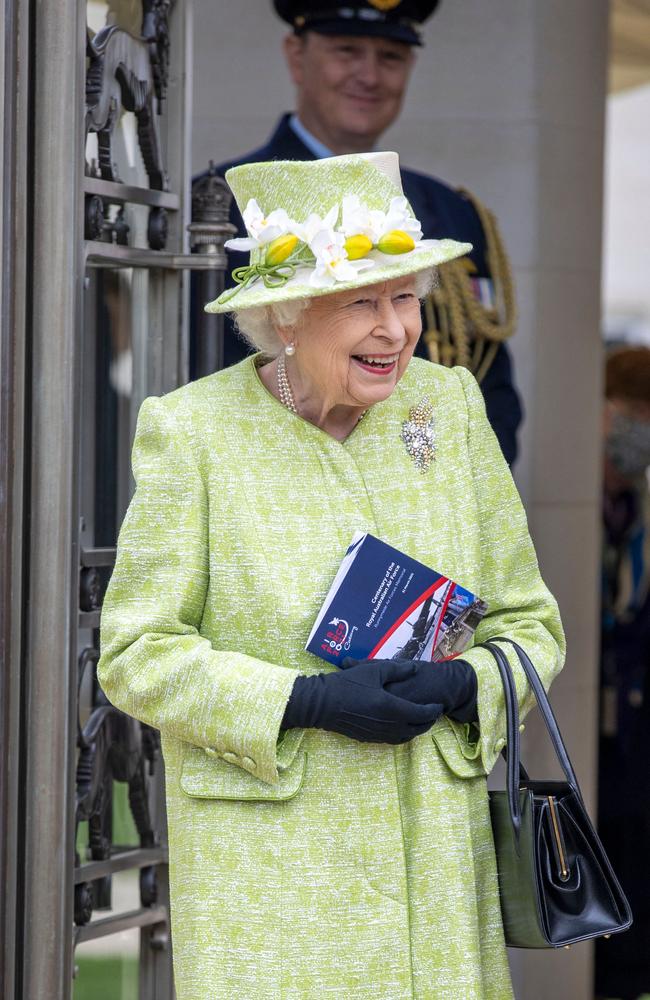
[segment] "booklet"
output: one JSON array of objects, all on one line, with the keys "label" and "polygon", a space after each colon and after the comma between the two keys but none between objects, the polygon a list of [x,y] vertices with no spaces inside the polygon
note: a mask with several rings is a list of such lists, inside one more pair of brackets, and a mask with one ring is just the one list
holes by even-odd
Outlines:
[{"label": "booklet", "polygon": [[478,624],[487,611],[487,604],[468,590],[368,533],[356,532],[314,624],[305,649],[330,663],[339,664],[347,656],[357,658],[445,660],[459,655],[469,645]]}]

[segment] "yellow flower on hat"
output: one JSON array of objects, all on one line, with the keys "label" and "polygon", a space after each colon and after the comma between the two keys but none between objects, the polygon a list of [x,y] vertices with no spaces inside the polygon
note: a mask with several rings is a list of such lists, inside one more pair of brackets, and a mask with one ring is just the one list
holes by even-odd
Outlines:
[{"label": "yellow flower on hat", "polygon": [[363,234],[357,234],[348,237],[345,241],[344,245],[347,255],[350,260],[355,260],[365,257],[373,247],[372,240],[367,236]]},{"label": "yellow flower on hat", "polygon": [[265,259],[265,264],[269,266],[275,266],[284,262],[291,254],[296,247],[299,241],[298,235],[293,234],[285,234],[273,240],[267,247]]},{"label": "yellow flower on hat", "polygon": [[383,253],[388,254],[401,254],[409,252],[415,249],[416,244],[412,236],[402,230],[392,230],[381,237],[377,243],[377,249]]},{"label": "yellow flower on hat", "polygon": [[343,197],[342,208],[342,220],[340,229],[346,236],[345,248],[351,260],[366,256],[374,248],[387,255],[396,255],[412,252],[421,241],[422,233],[420,222],[413,217],[411,208],[403,196],[393,197],[387,211],[371,210],[356,194]]}]

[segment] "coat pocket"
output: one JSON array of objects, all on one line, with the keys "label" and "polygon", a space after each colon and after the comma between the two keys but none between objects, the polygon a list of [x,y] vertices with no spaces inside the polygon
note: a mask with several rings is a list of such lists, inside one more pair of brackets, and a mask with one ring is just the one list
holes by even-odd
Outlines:
[{"label": "coat pocket", "polygon": [[189,747],[184,754],[180,779],[181,790],[190,797],[206,799],[263,801],[276,801],[287,800],[295,796],[302,786],[306,772],[307,758],[306,751],[298,749],[285,766],[279,765],[279,781],[274,784],[266,783],[235,764],[207,754],[201,747]]},{"label": "coat pocket", "polygon": [[431,731],[431,737],[434,744],[447,765],[454,775],[463,778],[472,778],[486,774],[481,757],[480,744],[470,744],[466,737],[466,725],[451,721],[444,715],[434,725]]}]

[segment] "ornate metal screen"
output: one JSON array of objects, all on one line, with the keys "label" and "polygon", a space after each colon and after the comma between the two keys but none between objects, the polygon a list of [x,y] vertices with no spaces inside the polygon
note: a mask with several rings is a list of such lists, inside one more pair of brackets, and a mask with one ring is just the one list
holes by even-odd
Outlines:
[{"label": "ornate metal screen", "polygon": [[[131,494],[130,451],[139,405],[147,395],[166,393],[189,378],[189,270],[198,274],[199,298],[217,295],[222,278],[229,198],[221,180],[207,176],[196,189],[192,226],[189,175],[191,108],[189,0],[61,0],[56,4],[33,4],[28,0],[0,0],[8,72],[14,72],[3,135],[3,179],[11,181],[4,226],[0,424],[10,443],[11,462],[0,461],[0,522],[4,577],[0,582],[0,620],[7,658],[0,689],[0,792],[0,862],[5,891],[0,907],[0,970],[3,998],[92,998],[99,996],[133,1000],[168,1000],[172,994],[163,771],[158,733],[110,706],[96,681],[101,605],[114,560],[118,531]],[[222,359],[220,325],[208,316],[193,322],[198,373],[214,370]],[[5,503],[13,475],[12,505]]]}]

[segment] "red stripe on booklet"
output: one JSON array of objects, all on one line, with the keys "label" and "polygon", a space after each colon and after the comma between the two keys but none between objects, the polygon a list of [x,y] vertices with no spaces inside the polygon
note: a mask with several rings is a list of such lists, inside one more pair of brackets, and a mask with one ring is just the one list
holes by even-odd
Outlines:
[{"label": "red stripe on booklet", "polygon": [[[374,658],[378,652],[388,639],[418,607],[422,605],[432,594],[444,584],[448,582],[448,578],[440,577],[435,583],[425,590],[423,594],[412,603],[394,623],[370,653],[368,657],[370,659]],[[448,600],[446,601],[445,609],[448,603]]]}]

